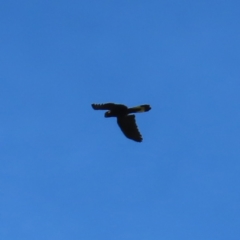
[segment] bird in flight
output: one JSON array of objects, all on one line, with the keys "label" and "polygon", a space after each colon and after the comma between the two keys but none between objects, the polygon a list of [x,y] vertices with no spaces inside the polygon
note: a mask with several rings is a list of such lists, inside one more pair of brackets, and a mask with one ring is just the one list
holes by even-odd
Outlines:
[{"label": "bird in flight", "polygon": [[[108,103],[104,103],[106,104],[92,104],[92,108],[95,110],[107,110],[109,111],[105,112],[105,117],[116,117],[118,125],[123,133],[126,137],[133,140],[137,142],[141,142],[143,139],[140,133],[136,124],[135,117],[135,115],[131,113],[147,112],[151,109],[150,105],[147,105],[147,104],[129,108],[127,106],[120,104]],[[132,115],[127,115],[130,114]]]}]

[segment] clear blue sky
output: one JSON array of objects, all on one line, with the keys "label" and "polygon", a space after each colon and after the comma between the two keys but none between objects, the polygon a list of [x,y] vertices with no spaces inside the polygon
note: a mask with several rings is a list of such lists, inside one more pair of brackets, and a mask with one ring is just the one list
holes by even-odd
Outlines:
[{"label": "clear blue sky", "polygon": [[[240,2],[228,0],[181,1],[177,0],[161,1],[125,0],[121,1],[79,0],[58,1],[32,0],[23,1],[3,0],[0,5],[0,196],[0,239],[7,240],[123,240],[240,240],[240,234],[240,27]],[[105,119],[103,111],[93,111],[90,103],[120,102],[132,106],[151,103],[152,111],[137,115],[137,122],[144,139],[141,144],[124,138],[114,119]]]}]

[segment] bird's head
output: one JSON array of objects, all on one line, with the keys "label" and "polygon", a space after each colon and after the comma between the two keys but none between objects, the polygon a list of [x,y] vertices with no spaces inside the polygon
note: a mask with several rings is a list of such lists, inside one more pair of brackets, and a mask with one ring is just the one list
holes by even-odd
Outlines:
[{"label": "bird's head", "polygon": [[105,113],[105,117],[108,118],[108,117],[112,117],[111,111],[110,110],[106,112]]}]

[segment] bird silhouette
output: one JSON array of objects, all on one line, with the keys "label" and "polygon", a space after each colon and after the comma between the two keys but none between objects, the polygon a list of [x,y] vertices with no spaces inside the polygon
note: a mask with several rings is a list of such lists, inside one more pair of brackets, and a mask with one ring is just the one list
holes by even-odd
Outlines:
[{"label": "bird silhouette", "polygon": [[92,108],[95,110],[107,110],[109,111],[105,112],[105,117],[107,118],[112,117],[116,117],[118,125],[123,133],[126,137],[133,140],[137,142],[141,142],[143,139],[139,131],[136,123],[135,116],[135,115],[131,113],[147,112],[151,109],[150,105],[147,105],[147,104],[134,107],[130,108],[122,104],[106,103],[104,104],[92,104]]}]

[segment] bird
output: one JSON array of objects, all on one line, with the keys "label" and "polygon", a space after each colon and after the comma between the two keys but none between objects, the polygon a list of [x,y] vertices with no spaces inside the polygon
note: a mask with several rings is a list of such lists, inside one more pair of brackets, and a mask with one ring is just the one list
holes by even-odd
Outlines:
[{"label": "bird", "polygon": [[109,103],[106,103],[102,104],[91,104],[92,108],[95,110],[109,110],[105,112],[105,117],[107,118],[112,117],[116,117],[117,119],[117,123],[124,135],[128,138],[137,142],[142,142],[143,138],[138,129],[136,122],[134,113],[146,112],[150,110],[151,109],[150,105],[147,104],[141,105],[134,107],[129,108],[125,105],[121,104]]}]

